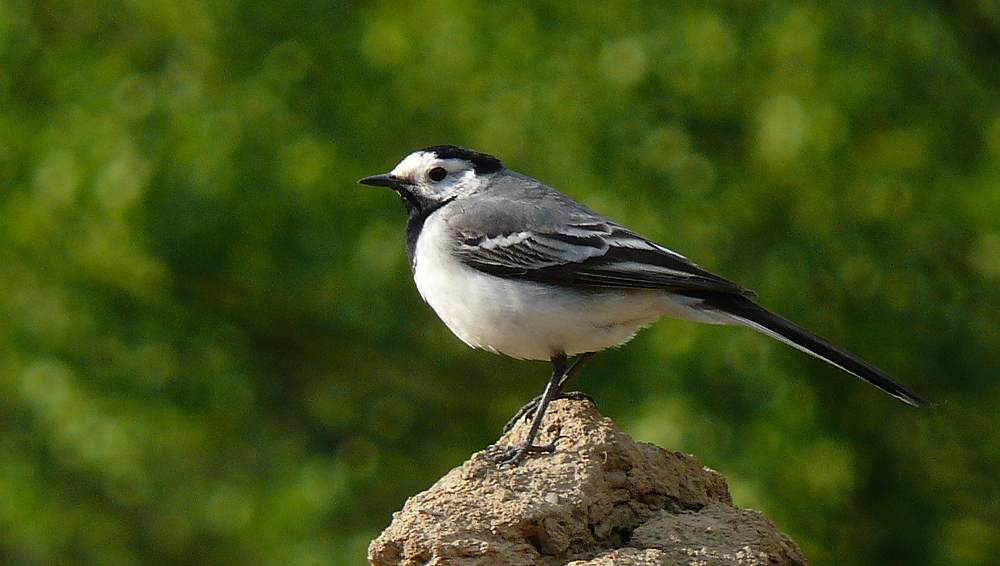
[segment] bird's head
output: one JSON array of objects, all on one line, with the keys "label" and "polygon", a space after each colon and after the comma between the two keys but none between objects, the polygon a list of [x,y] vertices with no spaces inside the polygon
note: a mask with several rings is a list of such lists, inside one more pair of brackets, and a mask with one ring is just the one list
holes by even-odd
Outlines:
[{"label": "bird's head", "polygon": [[493,156],[450,145],[436,145],[416,151],[408,155],[389,173],[360,178],[359,183],[372,186],[388,187],[398,192],[411,213],[433,208],[462,195],[475,192],[495,173],[503,169],[502,162]]}]

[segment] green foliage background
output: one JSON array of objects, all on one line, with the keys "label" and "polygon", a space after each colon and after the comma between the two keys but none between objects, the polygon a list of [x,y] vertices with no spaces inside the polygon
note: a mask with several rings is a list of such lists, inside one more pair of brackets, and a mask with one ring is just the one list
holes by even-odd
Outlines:
[{"label": "green foliage background", "polygon": [[796,539],[814,564],[986,565],[1000,555],[998,367],[1000,352],[1000,12],[989,2],[539,2],[460,0],[340,2],[325,0],[0,0],[0,563],[14,565],[364,564],[365,547],[406,499],[492,440],[515,408],[542,390],[547,364],[514,361],[463,347],[420,300],[409,278],[402,238],[404,211],[391,192],[356,185],[359,177],[387,171],[409,151],[435,143],[454,143],[489,152],[707,267],[759,291],[761,303],[856,351],[939,403],[929,411],[909,408],[832,368],[747,330],[662,321],[624,348],[599,355],[575,383],[632,435],[691,453],[728,477],[738,504],[763,510]]}]

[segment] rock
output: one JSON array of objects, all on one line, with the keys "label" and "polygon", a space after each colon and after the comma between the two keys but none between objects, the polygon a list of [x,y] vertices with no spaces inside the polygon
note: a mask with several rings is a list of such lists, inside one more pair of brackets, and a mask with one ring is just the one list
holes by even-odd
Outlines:
[{"label": "rock", "polygon": [[[533,455],[511,470],[486,461],[483,451],[446,475],[429,489],[409,499],[387,529],[369,546],[369,559],[374,566],[483,566],[560,565],[583,566],[654,565],[803,565],[807,564],[797,545],[761,513],[734,507],[724,478],[715,471],[702,467],[693,456],[634,441],[595,411],[591,402],[562,399],[552,403],[537,441],[540,445],[556,441],[555,453]],[[500,444],[515,444],[527,433],[527,423],[522,422],[501,439]]]}]

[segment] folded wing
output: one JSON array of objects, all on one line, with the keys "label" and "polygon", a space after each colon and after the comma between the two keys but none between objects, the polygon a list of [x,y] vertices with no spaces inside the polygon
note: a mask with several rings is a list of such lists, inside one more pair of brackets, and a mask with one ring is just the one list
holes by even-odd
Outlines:
[{"label": "folded wing", "polygon": [[459,234],[457,253],[463,263],[481,271],[502,277],[516,278],[564,286],[659,289],[676,292],[689,291],[712,291],[742,295],[753,295],[750,291],[732,282],[703,270],[683,256],[610,222],[585,220],[562,227],[558,233],[527,230],[506,233],[486,234],[467,230]]}]

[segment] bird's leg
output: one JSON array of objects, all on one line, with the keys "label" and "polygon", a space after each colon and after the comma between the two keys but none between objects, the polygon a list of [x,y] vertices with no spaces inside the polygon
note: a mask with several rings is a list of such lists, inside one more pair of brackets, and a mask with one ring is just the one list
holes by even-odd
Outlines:
[{"label": "bird's leg", "polygon": [[552,374],[540,399],[535,409],[530,428],[526,438],[522,444],[514,447],[491,447],[502,451],[498,454],[487,456],[490,460],[496,463],[505,463],[512,467],[520,463],[531,452],[550,452],[554,450],[554,445],[544,446],[535,446],[533,442],[539,430],[547,407],[559,392],[559,386],[564,383],[564,379],[567,372],[567,356],[563,354],[552,355],[551,361],[553,368]]},{"label": "bird's leg", "polygon": [[562,398],[570,395],[577,396],[589,399],[584,393],[569,393],[563,394],[562,390],[571,378],[575,376],[582,368],[597,352],[588,352],[583,354],[582,354],[564,375],[557,386],[559,393],[556,398]]},{"label": "bird's leg", "polygon": [[[589,352],[581,355],[569,369],[565,371],[562,377],[556,386],[556,393],[553,399],[566,398],[577,400],[587,400],[594,401],[589,396],[581,392],[562,393],[562,390],[571,378],[575,376],[590,359],[594,356],[596,352]],[[536,397],[520,408],[517,412],[504,426],[502,430],[504,434],[510,431],[522,417],[532,418],[544,395],[544,394]]]}]

